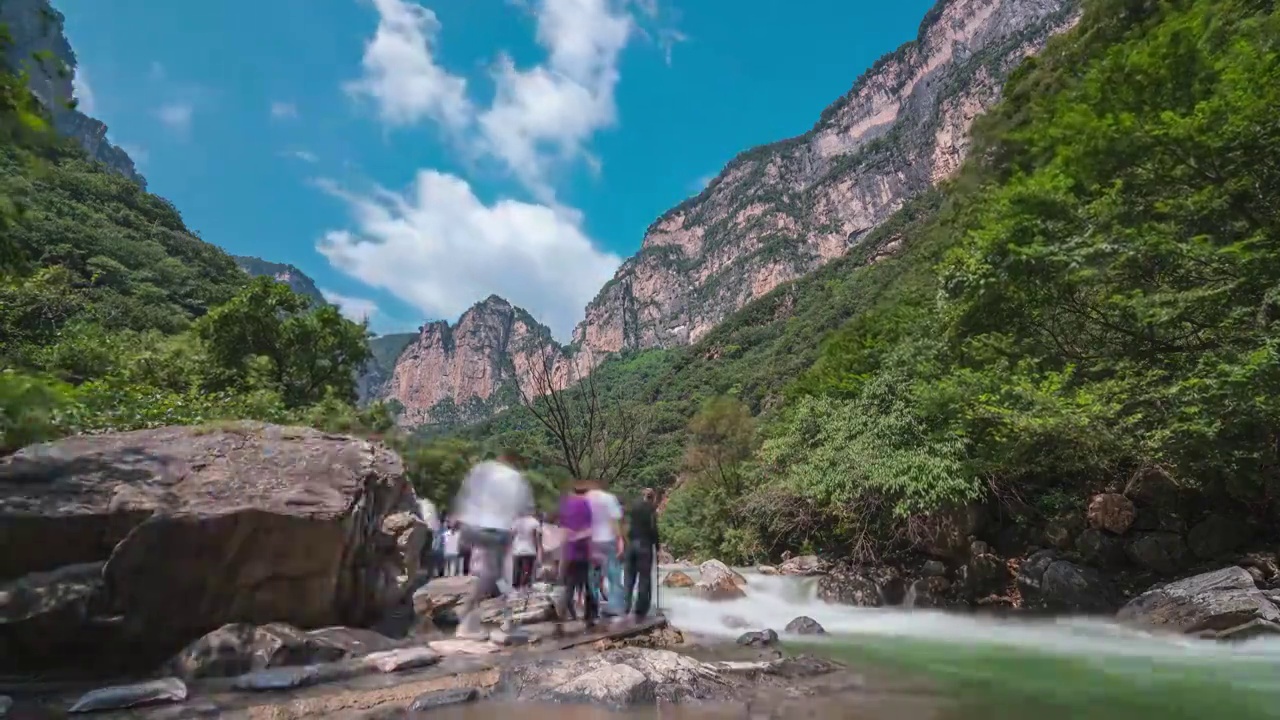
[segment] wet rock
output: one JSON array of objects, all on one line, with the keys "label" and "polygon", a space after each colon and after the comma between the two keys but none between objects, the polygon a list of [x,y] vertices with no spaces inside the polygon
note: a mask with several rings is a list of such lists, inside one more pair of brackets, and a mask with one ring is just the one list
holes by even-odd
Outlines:
[{"label": "wet rock", "polygon": [[368,630],[340,628],[330,628],[307,632],[283,623],[272,623],[261,626],[238,623],[226,625],[192,642],[167,664],[166,671],[186,680],[215,677],[229,677],[271,668],[330,662],[390,649],[395,643],[390,639]]},{"label": "wet rock", "polygon": [[1046,549],[1034,553],[1022,561],[1016,576],[1016,582],[1021,593],[1026,597],[1037,597],[1041,594],[1043,578],[1046,570],[1058,558],[1056,550]]},{"label": "wet rock", "polygon": [[1173,533],[1156,531],[1142,535],[1129,543],[1125,549],[1128,557],[1135,565],[1166,575],[1175,574],[1187,565],[1187,549],[1182,537]]},{"label": "wet rock", "polygon": [[427,647],[410,647],[372,653],[360,659],[362,664],[384,674],[431,666],[441,661],[441,655]]},{"label": "wet rock", "polygon": [[820,575],[827,571],[828,564],[815,555],[806,555],[787,558],[777,569],[780,575],[805,576]]},{"label": "wet rock", "polygon": [[989,553],[982,553],[973,555],[965,565],[961,567],[961,582],[967,594],[972,597],[983,596],[1003,590],[1010,579],[1010,575],[1008,567],[1004,560]]},{"label": "wet rock", "polygon": [[1255,584],[1249,573],[1237,565],[1156,586],[1126,604],[1116,616],[1120,621],[1166,627],[1192,633],[1208,630],[1220,631],[1239,626],[1257,619],[1280,623],[1280,609]]},{"label": "wet rock", "polygon": [[525,701],[589,703],[615,709],[659,703],[720,700],[729,696],[733,688],[716,671],[693,659],[667,650],[626,648],[590,654],[561,653],[508,664],[502,671],[497,688],[498,694]]},{"label": "wet rock", "polygon": [[662,565],[668,565],[674,563],[675,560],[671,553],[664,549],[660,549],[657,554],[656,559],[657,564]]},{"label": "wet rock", "polygon": [[911,583],[905,594],[903,605],[908,608],[924,609],[929,608],[942,608],[947,606],[946,594],[951,588],[951,583],[946,578],[934,576],[919,579]]},{"label": "wet rock", "polygon": [[719,582],[721,578],[726,578],[740,588],[745,588],[747,584],[747,579],[718,560],[709,560],[699,565],[700,583],[715,584]]},{"label": "wet rock", "polygon": [[412,601],[415,615],[421,619],[427,619],[436,625],[452,625],[458,622],[458,610],[472,590],[477,578],[473,576],[450,576],[433,579],[413,592]]},{"label": "wet rock", "polygon": [[878,607],[884,604],[880,589],[875,581],[861,570],[844,568],[835,570],[819,579],[817,587],[817,597],[824,602],[864,607]]},{"label": "wet rock", "polygon": [[726,628],[733,629],[742,629],[750,626],[749,622],[743,618],[733,615],[725,615],[721,617],[721,622]]},{"label": "wet rock", "polygon": [[321,682],[323,677],[319,665],[307,665],[309,666],[275,668],[250,672],[237,676],[233,682],[234,689],[249,691],[274,691],[294,689],[309,686]]},{"label": "wet rock", "polygon": [[768,647],[777,643],[779,639],[778,633],[771,629],[764,629],[766,630],[745,633],[739,636],[736,641],[737,645],[752,647]]},{"label": "wet rock", "polygon": [[1065,560],[1054,560],[1045,570],[1042,578],[1040,599],[1047,608],[1076,612],[1092,612],[1109,611],[1114,609],[1114,590],[1102,575],[1092,568],[1082,567]]},{"label": "wet rock", "polygon": [[710,580],[705,578],[696,583],[691,589],[694,596],[709,601],[717,602],[738,599],[746,596],[746,592],[728,575],[716,575]]},{"label": "wet rock", "polygon": [[106,710],[122,709],[168,702],[182,702],[186,700],[188,693],[186,685],[179,679],[170,677],[141,683],[109,687],[91,691],[80,697],[67,712],[72,713],[85,713]]},{"label": "wet rock", "polygon": [[518,629],[514,629],[509,632],[501,630],[490,631],[489,641],[498,645],[506,647],[510,647],[526,645],[530,643],[532,639],[530,635],[526,632]]},{"label": "wet rock", "polygon": [[475,688],[454,688],[425,693],[415,698],[407,709],[412,712],[424,712],[450,706],[474,702],[479,699],[479,691]]},{"label": "wet rock", "polygon": [[1238,626],[1214,633],[1214,639],[1228,641],[1243,641],[1265,636],[1275,636],[1280,635],[1280,623],[1260,619],[1256,619]]},{"label": "wet rock", "polygon": [[[416,574],[418,526],[384,521],[411,508],[415,500],[397,455],[380,443],[307,429],[248,422],[216,427],[169,427],[130,432],[81,435],[27,448],[0,460],[0,534],[6,545],[26,549],[0,558],[0,579],[104,560],[103,584],[130,642],[101,645],[91,654],[54,646],[61,637],[51,636],[43,653],[23,658],[21,671],[38,671],[39,657],[59,657],[59,664],[93,662],[116,663],[116,670],[154,666],[203,633],[230,622],[285,622],[302,627],[374,624],[386,608],[402,600],[409,590],[404,580]],[[1,652],[0,665],[15,656]],[[397,528],[413,537],[392,536]]]},{"label": "wet rock", "polygon": [[1107,569],[1119,567],[1125,563],[1126,557],[1123,541],[1103,530],[1090,528],[1082,532],[1076,540],[1076,549],[1086,564],[1096,567]]},{"label": "wet rock", "polygon": [[666,587],[680,588],[691,587],[695,584],[694,580],[687,574],[678,570],[674,570],[663,577],[662,585]]},{"label": "wet rock", "polygon": [[1141,505],[1153,505],[1164,504],[1175,499],[1179,491],[1178,484],[1167,471],[1159,467],[1148,467],[1137,470],[1131,477],[1124,490],[1124,495]]},{"label": "wet rock", "polygon": [[1110,532],[1117,535],[1121,535],[1128,531],[1136,516],[1136,508],[1130,499],[1121,494],[1115,493],[1103,493],[1094,496],[1088,506],[1086,516],[1089,527]]},{"label": "wet rock", "polygon": [[768,576],[774,576],[779,574],[778,569],[772,566],[762,565],[758,566],[757,570],[761,575]]},{"label": "wet rock", "polygon": [[1236,564],[1246,569],[1260,586],[1272,584],[1280,580],[1280,555],[1274,552],[1260,551],[1247,554],[1241,558]]},{"label": "wet rock", "polygon": [[940,561],[936,560],[930,560],[924,563],[921,571],[924,576],[945,576],[947,573],[946,565]]},{"label": "wet rock", "polygon": [[1187,546],[1195,557],[1206,560],[1216,558],[1237,548],[1248,540],[1250,533],[1248,525],[1240,520],[1234,520],[1219,514],[1211,514],[1193,527],[1187,535]]},{"label": "wet rock", "polygon": [[793,634],[806,635],[825,634],[825,628],[815,620],[807,616],[799,616],[790,621],[784,628],[784,632]]},{"label": "wet rock", "polygon": [[19,672],[24,664],[28,668],[53,667],[65,661],[65,653],[93,654],[98,651],[101,643],[120,643],[118,628],[104,624],[94,625],[93,617],[103,604],[102,561],[65,566],[51,571],[32,573],[0,587],[0,666],[24,660],[10,669]]}]

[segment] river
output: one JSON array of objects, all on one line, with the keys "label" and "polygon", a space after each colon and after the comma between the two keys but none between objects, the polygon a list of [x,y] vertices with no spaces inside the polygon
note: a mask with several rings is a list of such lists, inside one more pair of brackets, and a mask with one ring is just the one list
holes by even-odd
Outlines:
[{"label": "river", "polygon": [[[725,615],[744,619],[752,629],[772,628],[780,632],[791,618],[804,614],[818,621],[829,634],[820,641],[806,642],[807,650],[885,672],[928,677],[955,702],[946,716],[965,719],[1062,720],[1078,718],[1091,720],[1280,718],[1280,639],[1266,637],[1234,644],[1136,631],[1106,620],[1079,618],[1037,619],[893,608],[859,608],[828,604],[816,599],[816,579],[764,575],[740,570],[748,579],[746,598],[713,603],[693,598],[685,591],[662,587],[660,602],[672,623],[683,630],[727,638],[737,637],[744,630],[725,627]],[[797,645],[784,636],[784,644]]]}]

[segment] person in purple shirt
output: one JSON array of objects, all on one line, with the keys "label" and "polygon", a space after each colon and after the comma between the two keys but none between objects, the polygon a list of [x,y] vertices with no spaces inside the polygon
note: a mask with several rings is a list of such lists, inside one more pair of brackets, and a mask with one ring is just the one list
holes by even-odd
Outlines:
[{"label": "person in purple shirt", "polygon": [[[584,620],[588,630],[594,627],[597,615],[597,606],[594,595],[588,587],[591,557],[592,509],[586,495],[590,487],[585,480],[574,481],[572,491],[563,497],[559,506],[559,524],[565,534],[561,551],[563,588],[558,618],[564,618],[574,597],[580,590],[583,594],[585,607]],[[556,627],[557,633],[562,632],[562,626],[558,621]]]}]

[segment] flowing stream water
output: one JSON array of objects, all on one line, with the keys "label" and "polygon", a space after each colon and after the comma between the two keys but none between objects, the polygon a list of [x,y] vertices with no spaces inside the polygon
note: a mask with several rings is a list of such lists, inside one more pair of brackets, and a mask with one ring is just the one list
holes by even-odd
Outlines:
[{"label": "flowing stream water", "polygon": [[[859,608],[828,604],[816,599],[816,579],[762,575],[744,570],[748,583],[746,598],[714,603],[692,598],[687,591],[661,587],[660,603],[673,625],[687,631],[730,639],[744,631],[726,625],[726,615],[745,621],[749,629],[772,628],[780,633],[790,619],[805,614],[823,625],[828,634],[819,640],[803,639],[804,651],[828,656],[883,673],[915,675],[930,679],[953,702],[945,716],[970,720],[1001,718],[1012,720],[1183,718],[1190,720],[1280,718],[1280,639],[1266,637],[1238,643],[1223,643],[1175,635],[1145,633],[1102,619],[1073,618],[1037,619],[896,608]],[[801,646],[800,638],[783,636],[783,645]]]}]

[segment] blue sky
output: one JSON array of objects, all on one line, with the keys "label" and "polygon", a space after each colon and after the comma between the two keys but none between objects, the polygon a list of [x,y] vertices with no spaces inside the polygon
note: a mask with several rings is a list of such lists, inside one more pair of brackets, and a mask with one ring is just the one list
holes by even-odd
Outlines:
[{"label": "blue sky", "polygon": [[875,59],[912,37],[932,0],[803,0],[218,0],[214,2],[147,0],[55,0],[78,58],[77,91],[83,109],[108,123],[110,139],[130,151],[155,192],[175,202],[192,230],[229,251],[297,265],[352,316],[367,316],[375,332],[412,330],[428,319],[451,319],[492,292],[526,308],[565,339],[596,290],[640,244],[645,227],[662,212],[696,191],[734,155],[749,147],[802,133]]}]

